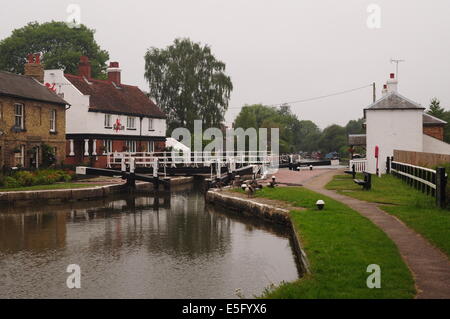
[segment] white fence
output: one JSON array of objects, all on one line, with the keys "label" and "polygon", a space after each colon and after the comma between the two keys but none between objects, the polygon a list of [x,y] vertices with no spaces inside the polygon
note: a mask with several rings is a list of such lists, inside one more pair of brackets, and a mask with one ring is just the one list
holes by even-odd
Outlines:
[{"label": "white fence", "polygon": [[367,168],[367,159],[353,159],[355,160],[350,160],[349,165],[350,170],[352,170],[353,164],[355,167],[355,171],[359,173],[366,172]]},{"label": "white fence", "polygon": [[224,152],[216,154],[209,152],[156,152],[152,153],[148,152],[115,152],[107,154],[107,164],[108,168],[122,164],[124,158],[127,165],[132,157],[136,166],[147,167],[152,167],[156,160],[162,167],[175,167],[178,163],[184,166],[188,166],[199,167],[197,166],[209,167],[214,163],[219,163],[223,165],[233,165],[237,164],[254,165],[277,166],[279,159],[278,155],[273,155],[268,152],[263,151],[245,152]]}]

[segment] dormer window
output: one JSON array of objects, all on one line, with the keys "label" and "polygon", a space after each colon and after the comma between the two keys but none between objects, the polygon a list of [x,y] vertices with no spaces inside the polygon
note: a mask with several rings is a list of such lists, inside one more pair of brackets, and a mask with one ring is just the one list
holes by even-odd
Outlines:
[{"label": "dormer window", "polygon": [[128,118],[127,116],[127,129],[131,130],[135,130],[136,128],[135,124],[136,120],[135,122],[135,117],[133,117],[129,116]]}]

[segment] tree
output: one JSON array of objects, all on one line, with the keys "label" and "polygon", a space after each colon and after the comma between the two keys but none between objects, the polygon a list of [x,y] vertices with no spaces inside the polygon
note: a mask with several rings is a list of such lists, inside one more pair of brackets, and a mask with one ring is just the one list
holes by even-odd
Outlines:
[{"label": "tree", "polygon": [[361,118],[357,120],[350,120],[345,127],[346,129],[347,134],[364,134],[365,132],[365,130],[363,126],[364,122],[364,118]]},{"label": "tree", "polygon": [[341,153],[342,156],[346,153],[347,137],[347,133],[345,128],[338,125],[334,124],[325,128],[322,133],[319,143],[319,146],[322,152],[327,153],[335,151]]},{"label": "tree", "polygon": [[436,97],[431,100],[431,101],[429,109],[427,112],[429,114],[440,119],[443,119],[444,115],[445,109],[440,106],[440,102]]},{"label": "tree", "polygon": [[101,49],[94,39],[94,35],[95,31],[81,24],[79,28],[70,28],[66,23],[53,21],[40,24],[37,22],[33,22],[21,28],[13,30],[12,35],[4,39],[0,43],[0,69],[19,74],[23,73],[27,55],[31,53],[43,53],[42,61],[46,69],[57,69],[64,68],[66,73],[77,74],[80,56],[85,55],[90,58],[92,69],[92,76],[104,78],[106,76],[105,71],[107,66],[106,62],[109,58],[108,52]]},{"label": "tree", "polygon": [[185,127],[193,131],[194,120],[201,119],[204,127],[217,127],[224,119],[224,115],[228,107],[231,92],[233,88],[230,77],[225,74],[225,64],[214,57],[209,46],[203,46],[188,39],[176,39],[173,44],[164,49],[152,48],[147,51],[145,57],[145,77],[149,84],[150,95],[167,115],[169,132],[178,127]]},{"label": "tree", "polygon": [[[272,107],[259,104],[254,105],[245,105],[236,118],[234,124],[234,128],[244,128],[242,129],[254,128],[257,130],[260,128],[279,128],[279,149],[281,153],[291,153],[299,151],[302,140],[301,122],[298,120],[297,116],[293,114],[288,106],[284,106],[279,109]],[[270,134],[270,129],[267,133]]]},{"label": "tree", "polygon": [[317,151],[319,147],[318,146],[319,141],[321,134],[320,128],[313,122],[309,120],[300,121],[300,128],[299,132],[300,140],[299,150],[306,152],[310,152]]}]

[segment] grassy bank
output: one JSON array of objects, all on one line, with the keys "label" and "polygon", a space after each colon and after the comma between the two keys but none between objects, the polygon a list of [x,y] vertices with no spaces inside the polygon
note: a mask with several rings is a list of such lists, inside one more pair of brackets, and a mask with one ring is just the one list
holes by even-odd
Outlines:
[{"label": "grassy bank", "polygon": [[13,191],[24,191],[43,190],[48,190],[67,189],[84,188],[98,186],[93,184],[70,183],[56,183],[58,184],[42,185],[38,185],[25,187],[7,188],[0,188],[0,192]]},{"label": "grassy bank", "polygon": [[372,177],[372,191],[363,191],[360,186],[354,184],[350,175],[337,175],[326,187],[337,191],[348,196],[367,201],[380,203],[383,210],[397,217],[410,227],[422,235],[450,257],[450,211],[437,208],[433,197],[425,195],[404,183],[399,179],[390,175],[384,175],[380,178]]},{"label": "grassy bank", "polygon": [[[387,236],[367,219],[343,204],[319,194],[300,187],[285,187],[273,189],[266,188],[258,192],[256,196],[285,201],[295,206],[307,208],[300,211],[291,211],[291,218],[301,237],[302,244],[310,263],[311,274],[291,283],[285,283],[273,290],[268,291],[264,294],[263,298],[412,298],[415,294],[414,283],[410,272],[402,260],[396,247]],[[365,283],[369,275],[366,271],[369,264],[378,264],[381,268],[381,289],[369,289]],[[326,206],[323,211],[318,211],[314,203],[319,199],[325,200]]]}]

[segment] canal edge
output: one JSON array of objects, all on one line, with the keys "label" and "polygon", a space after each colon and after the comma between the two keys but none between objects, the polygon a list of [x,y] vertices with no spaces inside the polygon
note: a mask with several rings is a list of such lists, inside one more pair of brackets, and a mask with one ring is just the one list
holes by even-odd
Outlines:
[{"label": "canal edge", "polygon": [[[105,185],[82,188],[63,189],[43,190],[19,191],[12,191],[0,192],[0,202],[5,203],[13,203],[16,201],[50,200],[87,200],[106,197],[112,194],[127,192],[123,188],[123,184],[108,184],[110,185]],[[192,183],[194,179],[193,177],[178,177],[170,179],[170,182],[172,186]],[[153,184],[143,182],[141,183],[136,183],[136,190],[141,191],[149,191],[153,190]]]},{"label": "canal edge", "polygon": [[258,202],[249,198],[245,199],[214,189],[211,189],[207,191],[205,198],[207,203],[214,205],[219,205],[228,209],[241,213],[246,213],[269,222],[279,224],[286,226],[290,234],[293,244],[293,248],[296,260],[301,270],[301,276],[311,273],[309,261],[301,243],[300,237],[292,221],[289,210],[263,203]]}]

